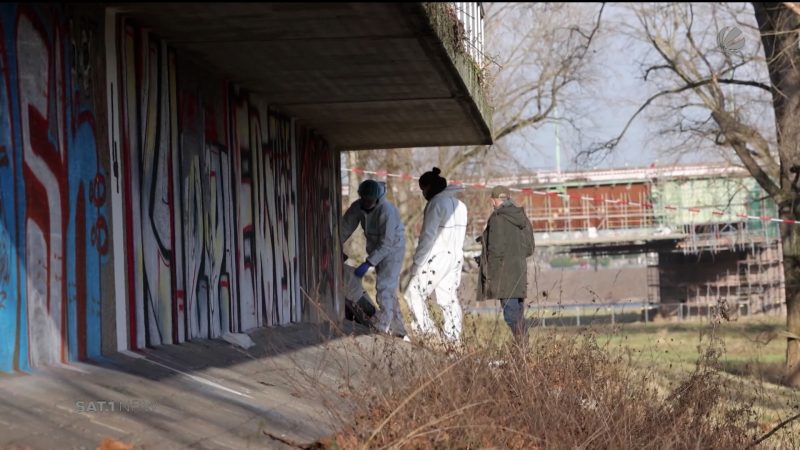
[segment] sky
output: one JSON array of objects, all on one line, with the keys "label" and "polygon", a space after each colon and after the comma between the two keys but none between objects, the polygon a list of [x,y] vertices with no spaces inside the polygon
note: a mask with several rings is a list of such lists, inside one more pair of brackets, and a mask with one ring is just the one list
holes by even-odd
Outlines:
[{"label": "sky", "polygon": [[[642,78],[641,62],[650,50],[650,45],[606,31],[606,36],[596,48],[598,61],[591,95],[581,101],[581,109],[587,114],[590,124],[584,124],[581,131],[584,135],[580,141],[575,130],[568,126],[560,126],[561,171],[616,167],[685,164],[720,161],[719,157],[707,152],[676,157],[667,156],[653,145],[655,139],[664,139],[655,136],[660,124],[651,117],[640,115],[631,127],[615,151],[602,161],[592,166],[576,165],[574,157],[578,150],[593,142],[605,141],[619,134],[636,109],[654,92],[652,84],[646,83]],[[521,173],[531,169],[556,170],[556,125],[547,124],[522,136],[516,136],[510,141],[518,160],[527,166],[518,168]],[[610,25],[620,22],[631,24],[637,22],[632,13],[624,8],[610,4],[604,12],[604,25]],[[707,20],[709,29],[736,24],[714,23],[710,17],[697,17],[697,21]],[[753,52],[761,50],[757,42],[748,42],[744,50]],[[595,4],[580,5],[596,12],[600,6]]]}]

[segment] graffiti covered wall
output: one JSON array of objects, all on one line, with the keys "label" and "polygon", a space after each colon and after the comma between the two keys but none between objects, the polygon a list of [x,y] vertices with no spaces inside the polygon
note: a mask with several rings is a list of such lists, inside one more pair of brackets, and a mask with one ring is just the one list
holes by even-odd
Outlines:
[{"label": "graffiti covered wall", "polygon": [[323,320],[327,318],[335,319],[343,317],[343,309],[337,300],[337,293],[341,286],[338,282],[341,278],[341,250],[339,241],[338,218],[341,214],[340,207],[341,182],[339,153],[331,148],[323,139],[311,132],[302,128],[297,128],[298,152],[300,156],[298,196],[299,200],[300,250],[302,265],[303,282],[304,320],[313,321]]},{"label": "graffiti covered wall", "polygon": [[101,356],[105,352],[214,337],[259,327],[316,319],[302,292],[313,293],[336,315],[341,262],[338,257],[338,155],[319,137],[297,128],[294,121],[269,108],[262,100],[183,58],[158,37],[119,18],[107,20],[102,7],[7,4],[0,6],[0,372],[22,371],[48,364]]},{"label": "graffiti covered wall", "polygon": [[174,168],[177,149],[174,123],[178,111],[174,99],[175,57],[159,40],[150,39],[146,33],[125,25],[120,43],[119,59],[124,68],[120,72],[120,116],[122,135],[122,152],[126,225],[127,261],[130,344],[132,348],[143,348],[146,342],[153,345],[176,342],[184,309],[172,293],[183,290],[175,270],[174,233]]},{"label": "graffiti covered wall", "polygon": [[[129,345],[131,349],[198,338],[215,338],[225,333],[304,320],[301,286],[308,284],[321,285],[331,302],[338,298],[335,280],[341,264],[333,257],[336,245],[338,157],[319,137],[305,139],[299,147],[293,121],[269,109],[259,98],[225,82],[175,54],[163,41],[130,23],[122,23],[118,31],[119,72],[125,218]],[[298,225],[298,209],[304,211],[301,223],[314,222],[313,226]]]},{"label": "graffiti covered wall", "polygon": [[102,271],[107,270],[110,238],[107,216],[107,162],[103,122],[96,117],[105,102],[103,74],[96,64],[103,53],[102,14],[89,10],[77,11],[54,5],[36,5],[3,4],[0,8],[0,371],[25,370],[50,363],[94,357],[101,354],[101,311]]}]

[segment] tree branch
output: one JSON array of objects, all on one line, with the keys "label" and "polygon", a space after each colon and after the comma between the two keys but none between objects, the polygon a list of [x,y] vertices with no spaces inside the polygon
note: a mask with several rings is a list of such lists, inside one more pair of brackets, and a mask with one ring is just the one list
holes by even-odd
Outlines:
[{"label": "tree branch", "polygon": [[753,448],[770,437],[779,430],[800,417],[800,413],[799,413],[785,420],[779,424],[767,433],[749,445],[747,448]]},{"label": "tree branch", "polygon": [[[768,85],[757,81],[748,80],[726,79],[718,79],[717,82],[721,84],[741,85],[744,86],[755,87],[770,93],[772,92],[772,88]],[[706,84],[712,80],[710,79],[704,80]]]},{"label": "tree branch", "polygon": [[[702,86],[710,84],[714,81],[711,78],[695,82],[691,82],[681,87],[660,92],[652,96],[645,101],[629,119],[621,133],[614,138],[601,144],[596,144],[592,149],[581,151],[578,156],[589,156],[597,152],[604,150],[613,150],[619,143],[635,120],[652,102],[661,97],[676,94],[690,90],[696,89]],[[717,82],[725,84],[732,84],[756,87],[770,91],[770,88],[762,83],[754,81],[728,79],[726,80],[717,80]]]},{"label": "tree branch", "polygon": [[647,69],[646,70],[644,75],[643,78],[644,81],[647,81],[648,75],[649,77],[650,72],[658,70],[668,69],[672,69],[673,68],[669,65],[654,65],[656,66],[652,66]]},{"label": "tree branch", "polygon": [[[737,121],[728,113],[724,111],[713,111],[712,115],[720,127],[722,133],[726,139],[727,143],[732,147],[750,174],[756,179],[763,189],[777,200],[781,199],[781,190],[770,175],[758,163],[751,152],[747,147],[746,143],[753,140],[755,132],[745,125]],[[781,175],[780,173],[771,174],[777,178]],[[766,155],[767,160],[770,155]],[[774,161],[771,166],[775,166]]]}]

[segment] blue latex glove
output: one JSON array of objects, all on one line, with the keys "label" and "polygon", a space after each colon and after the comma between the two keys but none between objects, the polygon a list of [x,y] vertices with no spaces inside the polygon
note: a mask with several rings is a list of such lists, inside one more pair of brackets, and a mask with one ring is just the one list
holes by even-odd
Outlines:
[{"label": "blue latex glove", "polygon": [[363,262],[359,267],[355,269],[354,273],[356,277],[361,278],[363,277],[371,266],[372,265],[368,262]]}]

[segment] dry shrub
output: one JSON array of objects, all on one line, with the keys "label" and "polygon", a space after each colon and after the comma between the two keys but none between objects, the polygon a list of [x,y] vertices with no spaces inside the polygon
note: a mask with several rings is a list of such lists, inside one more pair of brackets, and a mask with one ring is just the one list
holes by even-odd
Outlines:
[{"label": "dry shrub", "polygon": [[[327,448],[403,448],[426,449],[455,448],[589,448],[612,449],[681,448],[724,449],[746,448],[764,432],[757,427],[757,417],[750,406],[728,401],[731,390],[739,388],[725,380],[718,370],[719,349],[711,345],[688,377],[665,395],[647,373],[635,368],[630,356],[601,347],[591,333],[568,336],[538,329],[532,343],[524,347],[507,345],[494,348],[473,344],[452,352],[424,352],[435,357],[408,358],[383,377],[373,379],[373,384],[382,388],[354,391],[352,400],[358,405],[355,417],[346,428],[324,443]],[[772,439],[762,445],[772,448],[790,444]]]}]

